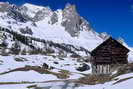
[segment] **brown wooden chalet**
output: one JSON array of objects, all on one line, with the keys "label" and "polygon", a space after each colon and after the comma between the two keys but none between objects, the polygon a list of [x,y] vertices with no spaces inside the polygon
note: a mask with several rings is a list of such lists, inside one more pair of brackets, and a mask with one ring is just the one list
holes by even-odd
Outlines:
[{"label": "brown wooden chalet", "polygon": [[96,74],[110,74],[111,72],[111,65],[114,64],[126,64],[128,63],[127,58],[127,54],[129,51],[129,49],[128,49],[116,40],[111,37],[109,38],[97,47],[91,52],[92,68],[92,72]]}]

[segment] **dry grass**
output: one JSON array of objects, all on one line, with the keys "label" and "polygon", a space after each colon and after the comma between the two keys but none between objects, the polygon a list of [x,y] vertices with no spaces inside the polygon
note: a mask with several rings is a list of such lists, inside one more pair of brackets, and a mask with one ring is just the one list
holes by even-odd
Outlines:
[{"label": "dry grass", "polygon": [[58,72],[61,72],[56,75],[59,79],[64,79],[69,78],[69,75],[72,74],[68,71],[66,70],[62,70]]},{"label": "dry grass", "polygon": [[64,79],[69,78],[70,72],[66,70],[62,70],[58,72],[60,73],[56,72],[53,72],[48,69],[42,68],[44,67],[36,66],[24,66],[26,67],[17,68],[6,72],[0,73],[0,75],[1,75],[13,72],[18,71],[28,71],[33,70],[41,74],[52,74],[56,76],[56,77],[60,79]]},{"label": "dry grass", "polygon": [[4,85],[13,84],[28,84],[37,83],[35,82],[23,81],[19,82],[0,82],[0,85]]},{"label": "dry grass", "polygon": [[117,70],[117,71],[118,72],[110,77],[114,78],[123,74],[125,74],[133,72],[133,62],[131,63],[129,63],[125,65],[120,66]]},{"label": "dry grass", "polygon": [[108,75],[99,75],[91,74],[87,76],[79,79],[78,82],[79,83],[91,85],[93,85],[101,83],[105,83],[106,82],[111,81],[111,77]]}]

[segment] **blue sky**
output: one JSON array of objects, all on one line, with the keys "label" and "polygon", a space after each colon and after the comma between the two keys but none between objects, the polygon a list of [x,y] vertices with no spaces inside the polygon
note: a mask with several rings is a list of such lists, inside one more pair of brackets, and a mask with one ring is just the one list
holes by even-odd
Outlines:
[{"label": "blue sky", "polygon": [[36,4],[38,5],[49,6],[53,9],[55,10],[59,8],[64,8],[66,3],[76,4],[77,10],[79,14],[90,22],[92,27],[98,32],[106,32],[110,34],[115,38],[120,37],[124,38],[128,45],[133,46],[133,0],[0,0],[5,2],[7,1],[11,3],[18,4],[16,5],[21,5],[26,2]]}]

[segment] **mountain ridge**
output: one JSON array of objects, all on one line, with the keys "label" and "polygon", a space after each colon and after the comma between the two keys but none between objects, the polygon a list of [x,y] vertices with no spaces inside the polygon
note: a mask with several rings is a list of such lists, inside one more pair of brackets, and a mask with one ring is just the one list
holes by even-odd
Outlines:
[{"label": "mountain ridge", "polygon": [[[18,32],[20,31],[16,29],[26,28],[28,27],[28,28],[32,29],[32,35],[39,35],[38,39],[42,34],[42,38],[44,34],[41,33],[47,32],[48,33],[44,35],[47,36],[49,35],[51,37],[44,37],[47,38],[51,38],[54,34],[54,37],[63,38],[63,40],[67,40],[62,36],[58,37],[56,33],[50,29],[55,29],[57,33],[58,32],[64,33],[64,36],[66,36],[73,40],[77,38],[82,38],[84,39],[85,37],[83,36],[85,34],[86,32],[92,36],[87,36],[87,33],[86,35],[86,38],[90,38],[98,39],[102,41],[102,37],[101,39],[98,35],[100,35],[94,31],[89,27],[87,22],[84,20],[80,21],[81,25],[80,25],[78,21],[84,18],[80,18],[79,15],[77,15],[77,12],[72,12],[76,15],[69,15],[70,11],[65,9],[62,11],[63,10],[58,10],[53,12],[49,9],[44,10],[44,9],[38,11],[36,15],[35,16],[36,20],[34,20],[34,18],[25,17],[28,15],[23,15],[23,11],[19,10],[21,11],[16,10],[20,8],[18,8],[13,6],[11,7],[16,9],[14,10],[13,8],[13,11],[9,12],[8,11],[4,14],[0,16],[4,19],[0,19],[5,23],[1,23],[1,25],[4,24],[3,26],[6,25],[6,27],[11,27],[9,28],[14,29]],[[64,11],[65,12],[69,13],[67,15],[69,16],[63,16]],[[68,5],[68,7],[66,6],[67,8],[71,9],[71,5]],[[37,30],[37,28],[40,32],[39,34],[34,30]],[[40,30],[43,29],[49,29],[49,32],[44,30]],[[75,21],[75,18],[77,18],[77,21]],[[18,27],[14,25],[19,25],[19,27]],[[61,30],[57,30],[57,28],[59,29]],[[83,34],[83,35],[81,35],[80,34],[80,33]],[[26,34],[24,35],[28,35],[30,34]],[[52,35],[48,34],[51,33]],[[41,21],[39,19],[40,17]],[[39,12],[42,11],[44,12]],[[33,21],[30,20],[32,19]],[[28,5],[30,5],[29,3]],[[37,19],[38,17],[38,21]],[[58,40],[57,38],[56,40]],[[60,41],[62,41],[61,39]],[[52,15],[49,15],[50,14]],[[30,21],[27,21],[28,20]],[[19,21],[21,22],[18,22]],[[45,25],[42,25],[43,24]],[[26,25],[28,26],[25,26]],[[20,27],[21,25],[21,28]]]}]

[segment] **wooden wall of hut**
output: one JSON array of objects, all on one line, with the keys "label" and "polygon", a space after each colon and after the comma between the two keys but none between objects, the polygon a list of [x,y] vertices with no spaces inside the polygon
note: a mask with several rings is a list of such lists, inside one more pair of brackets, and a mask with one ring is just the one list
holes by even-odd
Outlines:
[{"label": "wooden wall of hut", "polygon": [[104,65],[92,65],[92,73],[95,74],[110,74],[111,72],[111,66],[108,64]]},{"label": "wooden wall of hut", "polygon": [[110,37],[109,39],[108,39],[100,45],[93,50],[91,54],[92,58],[91,56],[92,68],[92,72],[95,73],[100,74],[104,73],[102,74],[106,74],[110,73],[110,65],[113,64],[126,64],[128,63],[127,58],[128,57],[127,54],[129,51],[128,49],[117,41]]}]

